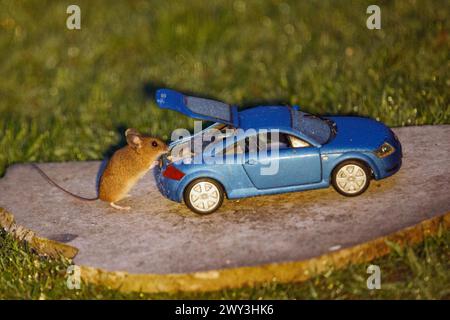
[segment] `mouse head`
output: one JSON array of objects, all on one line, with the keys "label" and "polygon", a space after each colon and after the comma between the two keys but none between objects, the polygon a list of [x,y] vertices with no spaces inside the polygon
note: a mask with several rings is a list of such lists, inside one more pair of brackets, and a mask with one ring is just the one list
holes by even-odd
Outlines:
[{"label": "mouse head", "polygon": [[139,154],[147,157],[156,158],[168,151],[168,146],[161,140],[157,138],[146,136],[141,135],[136,129],[131,128],[126,130],[125,134],[128,145]]}]

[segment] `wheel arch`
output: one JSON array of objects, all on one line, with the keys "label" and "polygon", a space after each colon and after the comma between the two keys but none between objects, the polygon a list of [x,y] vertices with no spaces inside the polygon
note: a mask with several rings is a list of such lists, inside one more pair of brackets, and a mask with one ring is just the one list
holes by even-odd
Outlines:
[{"label": "wheel arch", "polygon": [[187,186],[192,182],[199,179],[206,178],[211,179],[215,181],[219,184],[220,184],[224,192],[224,196],[228,199],[228,194],[227,185],[223,182],[224,178],[217,174],[215,174],[209,171],[203,171],[201,172],[197,172],[197,173],[186,176],[180,184],[177,190],[177,194],[178,198],[182,200],[184,203],[184,193]]},{"label": "wheel arch", "polygon": [[339,157],[334,161],[330,171],[330,180],[335,170],[342,162],[347,161],[358,161],[364,164],[371,172],[371,176],[377,180],[380,175],[380,173],[378,168],[374,161],[368,156],[363,154],[357,153],[352,153],[346,153]]}]

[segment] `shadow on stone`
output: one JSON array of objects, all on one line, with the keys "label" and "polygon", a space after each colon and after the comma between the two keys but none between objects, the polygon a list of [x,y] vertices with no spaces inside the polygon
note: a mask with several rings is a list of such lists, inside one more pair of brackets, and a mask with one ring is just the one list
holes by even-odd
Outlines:
[{"label": "shadow on stone", "polygon": [[64,243],[67,243],[72,241],[78,237],[78,235],[74,234],[67,233],[64,233],[60,234],[56,234],[49,236],[49,239],[52,240]]}]

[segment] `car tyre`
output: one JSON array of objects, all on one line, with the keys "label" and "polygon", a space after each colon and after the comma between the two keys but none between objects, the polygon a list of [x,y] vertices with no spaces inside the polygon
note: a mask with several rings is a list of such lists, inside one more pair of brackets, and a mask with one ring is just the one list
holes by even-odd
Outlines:
[{"label": "car tyre", "polygon": [[222,185],[216,181],[212,179],[208,178],[201,178],[193,181],[189,183],[184,192],[184,201],[187,207],[192,211],[198,214],[202,215],[206,215],[210,214],[214,212],[220,208],[223,202],[224,198],[224,191]]},{"label": "car tyre", "polygon": [[370,170],[365,163],[357,160],[346,160],[341,163],[333,170],[332,177],[332,184],[336,191],[341,194],[348,197],[352,197],[357,196],[365,192],[369,186],[370,182],[371,174]]}]

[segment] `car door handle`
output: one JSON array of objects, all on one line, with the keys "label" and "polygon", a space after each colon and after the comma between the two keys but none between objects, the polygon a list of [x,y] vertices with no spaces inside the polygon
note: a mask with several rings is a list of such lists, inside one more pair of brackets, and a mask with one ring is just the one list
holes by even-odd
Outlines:
[{"label": "car door handle", "polygon": [[257,161],[253,159],[250,159],[245,162],[245,163],[249,165],[256,165],[258,162]]}]

